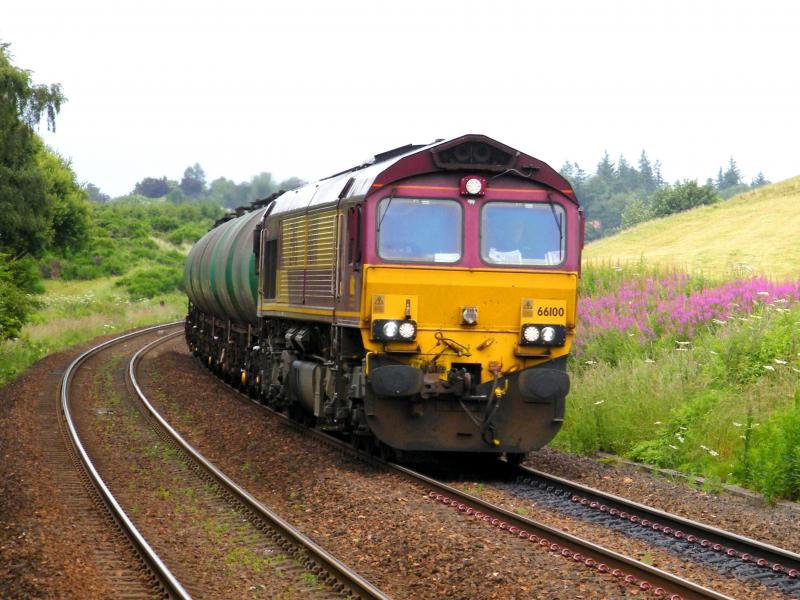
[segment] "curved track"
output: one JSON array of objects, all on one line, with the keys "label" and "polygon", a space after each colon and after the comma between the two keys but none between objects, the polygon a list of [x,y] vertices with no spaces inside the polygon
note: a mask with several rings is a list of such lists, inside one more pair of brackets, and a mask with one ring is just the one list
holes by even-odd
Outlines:
[{"label": "curved track", "polygon": [[[136,364],[148,350],[182,332],[178,331],[149,343],[137,352],[130,361],[127,370],[130,384],[149,414],[151,420],[180,450],[192,463],[193,470],[204,473],[225,496],[231,500],[254,526],[264,532],[302,565],[319,576],[336,597],[342,596],[386,600],[387,596],[253,498],[204,458],[180,437],[158,414],[144,395],[136,379]],[[85,352],[69,365],[64,374],[61,387],[61,416],[64,421],[64,428],[82,466],[96,491],[120,528],[130,541],[141,559],[145,569],[149,571],[156,583],[146,595],[187,599],[190,595],[139,531],[113,495],[90,458],[80,438],[70,406],[70,391],[74,375],[90,357],[112,346],[136,337],[178,326],[183,322],[177,322],[144,329],[118,337],[98,345]]]},{"label": "curved track", "polygon": [[86,351],[73,361],[67,368],[62,379],[61,392],[61,411],[60,416],[64,421],[68,437],[86,473],[101,499],[142,560],[146,569],[152,573],[160,585],[159,594],[182,599],[190,599],[189,595],[138,530],[113,495],[93,464],[79,437],[70,408],[70,386],[75,373],[87,359],[109,347],[131,338],[141,336],[165,328],[178,326],[181,321],[140,330],[118,337],[100,344]]}]

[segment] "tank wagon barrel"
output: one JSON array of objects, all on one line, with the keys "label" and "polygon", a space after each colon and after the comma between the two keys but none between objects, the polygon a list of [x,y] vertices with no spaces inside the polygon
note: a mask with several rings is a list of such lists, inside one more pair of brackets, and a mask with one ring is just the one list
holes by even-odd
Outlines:
[{"label": "tank wagon barrel", "polygon": [[469,135],[424,146],[407,146],[380,154],[363,165],[256,203],[241,215],[219,223],[193,247],[186,262],[185,281],[190,304],[185,333],[190,349],[215,371],[263,401],[295,417],[350,437],[354,442],[378,446],[410,456],[433,451],[503,453],[515,460],[548,442],[561,428],[569,386],[565,363],[575,332],[576,294],[583,238],[583,214],[568,182],[543,162],[482,135]]},{"label": "tank wagon barrel", "polygon": [[221,319],[253,324],[257,324],[257,279],[254,266],[253,235],[266,209],[257,209],[236,219],[229,220],[214,228],[194,245],[187,258],[184,277],[187,294],[191,303],[206,313]]}]

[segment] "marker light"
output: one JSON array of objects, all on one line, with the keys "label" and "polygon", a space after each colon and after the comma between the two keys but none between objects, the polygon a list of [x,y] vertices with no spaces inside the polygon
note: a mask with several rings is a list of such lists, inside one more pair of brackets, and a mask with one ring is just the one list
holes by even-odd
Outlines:
[{"label": "marker light", "polygon": [[540,333],[538,328],[532,325],[528,325],[523,328],[523,337],[524,341],[531,344],[536,342],[540,338]]},{"label": "marker light", "polygon": [[483,196],[485,192],[485,178],[477,176],[468,176],[462,178],[460,184],[460,191],[461,195]]},{"label": "marker light", "polygon": [[410,340],[415,336],[416,332],[416,326],[410,321],[405,321],[400,324],[399,329],[399,333],[400,337],[406,340]]}]

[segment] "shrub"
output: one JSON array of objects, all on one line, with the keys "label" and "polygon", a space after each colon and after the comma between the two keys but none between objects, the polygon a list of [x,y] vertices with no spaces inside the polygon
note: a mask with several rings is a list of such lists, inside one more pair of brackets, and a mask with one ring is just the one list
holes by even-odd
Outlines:
[{"label": "shrub", "polygon": [[661,217],[675,213],[685,211],[698,206],[712,204],[719,201],[716,191],[711,185],[700,186],[694,181],[677,182],[674,186],[667,186],[656,191],[650,200],[652,214],[657,217]]},{"label": "shrub", "polygon": [[26,321],[30,311],[26,295],[9,280],[4,280],[0,271],[0,340],[17,337],[20,333],[21,327]]},{"label": "shrub", "polygon": [[189,242],[195,242],[201,238],[208,231],[208,227],[203,223],[186,223],[176,228],[168,234],[166,239],[177,246],[186,241]]},{"label": "shrub", "polygon": [[120,280],[117,285],[125,288],[134,299],[150,298],[183,289],[183,279],[182,270],[172,267],[158,266],[138,271]]},{"label": "shrub", "polygon": [[28,319],[31,312],[39,304],[32,294],[44,292],[35,259],[25,258],[17,260],[10,260],[5,254],[0,254],[0,340],[18,337],[22,327]]}]

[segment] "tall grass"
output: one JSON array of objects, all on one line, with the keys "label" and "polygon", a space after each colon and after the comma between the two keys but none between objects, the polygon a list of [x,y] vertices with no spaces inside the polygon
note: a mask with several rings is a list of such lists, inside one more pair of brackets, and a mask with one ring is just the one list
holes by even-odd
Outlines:
[{"label": "tall grass", "polygon": [[760,279],[742,281],[714,282],[672,273],[635,269],[623,273],[593,274],[592,293],[583,296],[579,305],[580,341],[570,366],[573,381],[565,427],[554,443],[577,453],[605,450],[650,463],[670,467],[724,481],[741,483],[771,496],[800,498],[800,358],[800,306],[797,281],[781,284]]},{"label": "tall grass", "polygon": [[40,306],[33,314],[30,323],[24,327],[19,338],[0,343],[0,387],[5,384],[42,357],[102,335],[156,323],[182,319],[186,311],[186,297],[179,293],[170,293],[151,299],[134,301],[126,294],[120,292],[114,277],[89,281],[72,282],[50,281],[45,282],[46,293],[40,300]]}]

